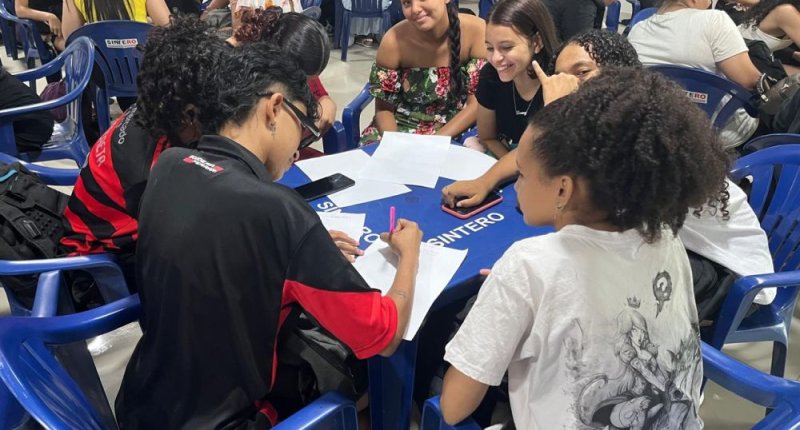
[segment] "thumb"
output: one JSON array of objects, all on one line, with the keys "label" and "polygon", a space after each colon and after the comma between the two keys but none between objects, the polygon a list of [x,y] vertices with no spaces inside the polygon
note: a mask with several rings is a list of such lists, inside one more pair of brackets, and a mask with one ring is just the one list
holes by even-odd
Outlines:
[{"label": "thumb", "polygon": [[538,79],[541,83],[544,83],[549,77],[543,70],[540,66],[538,62],[539,61],[532,61],[532,66],[536,75]]}]

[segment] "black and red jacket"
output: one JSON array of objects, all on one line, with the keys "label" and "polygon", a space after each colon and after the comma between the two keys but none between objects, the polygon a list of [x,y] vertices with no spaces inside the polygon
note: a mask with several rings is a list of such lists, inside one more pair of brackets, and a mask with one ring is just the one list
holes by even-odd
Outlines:
[{"label": "black and red jacket", "polygon": [[151,172],[139,214],[139,239],[136,251],[137,278],[143,308],[142,327],[143,335],[128,365],[116,404],[117,418],[122,429],[264,428],[266,421],[256,405],[268,400],[277,369],[276,338],[293,305],[299,305],[361,358],[372,357],[387,347],[397,330],[397,310],[393,302],[368,286],[337,248],[315,213],[294,190],[272,182],[265,166],[250,152],[231,140],[217,136],[203,136],[196,150],[177,148],[165,150]]},{"label": "black and red jacket", "polygon": [[108,129],[92,148],[86,164],[82,169],[64,213],[65,234],[60,243],[67,254],[82,255],[103,252],[130,254],[134,252],[138,231],[137,214],[141,196],[144,191],[151,168],[162,151],[170,146],[167,137],[153,138],[136,121],[137,110],[134,104]]}]

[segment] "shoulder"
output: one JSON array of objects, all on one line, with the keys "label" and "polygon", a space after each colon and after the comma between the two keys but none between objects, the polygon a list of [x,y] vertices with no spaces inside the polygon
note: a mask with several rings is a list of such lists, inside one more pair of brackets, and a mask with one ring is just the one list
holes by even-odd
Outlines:
[{"label": "shoulder", "polygon": [[695,14],[696,19],[701,20],[714,27],[710,28],[706,28],[706,30],[729,30],[733,29],[738,31],[736,25],[730,16],[725,12],[721,10],[702,10]]},{"label": "shoulder", "polygon": [[405,31],[406,33],[407,21],[402,21],[387,31],[381,40],[376,56],[376,64],[385,68],[394,69],[398,69],[400,66],[401,51],[400,53],[400,39]]},{"label": "shoulder", "polygon": [[781,4],[772,9],[767,16],[774,15],[778,23],[786,25],[790,24],[793,25],[797,25],[800,20],[800,10],[795,6],[791,4]]},{"label": "shoulder", "polygon": [[484,20],[476,16],[469,14],[459,13],[459,18],[462,34],[467,33],[475,37],[481,36],[481,40],[485,34],[486,24]]}]

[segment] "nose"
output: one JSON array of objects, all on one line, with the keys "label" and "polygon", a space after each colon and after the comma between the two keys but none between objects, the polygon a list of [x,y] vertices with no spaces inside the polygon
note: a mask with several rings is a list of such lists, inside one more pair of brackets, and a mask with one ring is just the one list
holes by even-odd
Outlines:
[{"label": "nose", "polygon": [[495,64],[497,64],[502,61],[503,57],[503,56],[498,49],[494,49],[496,50],[493,50],[491,55],[489,59],[490,63]]},{"label": "nose", "polygon": [[418,15],[421,11],[421,6],[419,1],[415,0],[411,0],[410,3],[410,9],[413,15]]}]

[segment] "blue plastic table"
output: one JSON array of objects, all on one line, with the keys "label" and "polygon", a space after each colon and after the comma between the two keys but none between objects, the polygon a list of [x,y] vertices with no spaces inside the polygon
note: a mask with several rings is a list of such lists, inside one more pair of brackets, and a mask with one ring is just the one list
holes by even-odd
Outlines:
[{"label": "blue plastic table", "polygon": [[[440,177],[434,189],[411,186],[412,191],[403,195],[343,208],[344,213],[366,213],[365,232],[360,243],[362,249],[378,239],[378,234],[389,230],[389,208],[395,205],[398,217],[416,221],[424,232],[423,241],[458,249],[469,249],[466,259],[444,291],[437,300],[432,310],[475,293],[480,285],[479,269],[491,267],[511,244],[520,239],[550,232],[551,228],[538,228],[526,226],[516,208],[517,201],[514,186],[508,185],[502,189],[503,202],[466,220],[461,220],[441,211],[441,188],[454,181]],[[418,339],[410,341],[403,341],[394,355],[388,358],[377,356],[369,360],[369,391],[372,429],[409,429]],[[294,187],[309,182],[308,177],[298,168],[293,166],[280,182],[288,186]],[[309,203],[317,211],[340,211],[329,199],[324,197]],[[376,150],[377,144],[362,148],[370,154]]]}]

